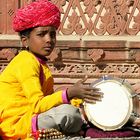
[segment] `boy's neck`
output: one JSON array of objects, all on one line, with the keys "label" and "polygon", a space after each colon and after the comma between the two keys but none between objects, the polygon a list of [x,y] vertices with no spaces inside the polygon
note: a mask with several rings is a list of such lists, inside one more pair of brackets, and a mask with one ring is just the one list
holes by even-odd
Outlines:
[{"label": "boy's neck", "polygon": [[46,57],[38,55],[39,54],[34,54],[38,60],[41,64],[46,64],[46,63],[48,60]]}]

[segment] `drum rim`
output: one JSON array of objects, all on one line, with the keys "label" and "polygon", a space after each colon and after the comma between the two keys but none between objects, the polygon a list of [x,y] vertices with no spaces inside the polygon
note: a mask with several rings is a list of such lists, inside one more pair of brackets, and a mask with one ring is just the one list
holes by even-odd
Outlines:
[{"label": "drum rim", "polygon": [[94,120],[92,120],[91,116],[87,109],[87,105],[90,103],[85,103],[84,101],[84,109],[88,119],[89,119],[89,121],[99,128],[105,131],[109,131],[116,130],[121,128],[127,123],[131,116],[133,109],[133,101],[130,93],[133,93],[133,91],[130,85],[127,81],[124,82],[123,80],[119,78],[116,78],[108,76],[104,78],[102,78],[97,80],[91,84],[92,88],[93,86],[96,87],[99,83],[103,83],[107,81],[112,81],[116,83],[122,84],[122,81],[125,88],[126,90],[126,86],[128,87],[127,90],[129,90],[129,94],[127,91],[128,94],[126,95],[130,97],[128,99],[129,103],[129,107],[125,118],[122,122],[117,125],[111,126],[105,126],[100,124]]}]

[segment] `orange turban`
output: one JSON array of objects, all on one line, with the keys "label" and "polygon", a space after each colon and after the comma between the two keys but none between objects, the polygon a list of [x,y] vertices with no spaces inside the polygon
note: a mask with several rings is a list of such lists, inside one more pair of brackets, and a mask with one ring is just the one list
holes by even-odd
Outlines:
[{"label": "orange turban", "polygon": [[56,30],[59,27],[60,23],[60,14],[61,16],[59,9],[52,3],[47,0],[40,0],[33,2],[29,4],[22,8],[18,9],[13,19],[13,29],[17,32],[18,32],[31,28],[41,26],[46,26],[48,25],[56,27]]}]

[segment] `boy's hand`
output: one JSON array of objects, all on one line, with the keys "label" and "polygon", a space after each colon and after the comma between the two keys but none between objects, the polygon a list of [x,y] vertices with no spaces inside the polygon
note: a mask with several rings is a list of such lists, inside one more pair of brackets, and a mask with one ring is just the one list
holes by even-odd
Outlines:
[{"label": "boy's hand", "polygon": [[83,99],[85,102],[90,103],[96,103],[96,101],[101,101],[101,99],[103,95],[102,91],[101,93],[100,90],[100,89],[92,87],[88,85],[84,85],[83,83],[87,80],[88,77],[86,76],[81,80],[80,80],[72,86],[67,89],[68,99],[71,100],[71,99],[77,97],[75,98]]}]

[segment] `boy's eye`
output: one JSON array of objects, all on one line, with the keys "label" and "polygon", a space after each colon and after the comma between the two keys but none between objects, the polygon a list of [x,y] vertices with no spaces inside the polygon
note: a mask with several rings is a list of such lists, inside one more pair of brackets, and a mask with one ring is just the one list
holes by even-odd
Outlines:
[{"label": "boy's eye", "polygon": [[36,35],[43,37],[45,34],[46,33],[44,33],[43,32]]}]

